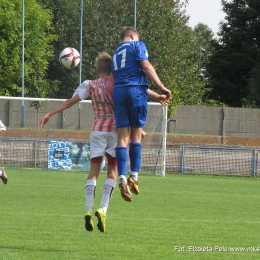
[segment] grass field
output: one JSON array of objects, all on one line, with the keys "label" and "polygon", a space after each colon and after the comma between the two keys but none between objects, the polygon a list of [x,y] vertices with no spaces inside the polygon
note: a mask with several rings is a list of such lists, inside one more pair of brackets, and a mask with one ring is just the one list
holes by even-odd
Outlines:
[{"label": "grass field", "polygon": [[[125,202],[121,197],[117,185],[108,212],[107,228],[105,233],[100,233],[96,227],[93,232],[87,232],[84,227],[85,199],[85,180],[88,173],[31,169],[6,169],[9,178],[7,186],[0,183],[0,221],[1,225],[0,246],[0,259],[10,260],[15,259],[42,259],[46,260],[73,259],[109,259],[113,260],[122,259],[150,259],[242,259],[259,259],[260,243],[259,192],[260,180],[255,178],[188,175],[168,175],[164,178],[152,175],[139,175],[140,194],[130,203]],[[98,181],[95,210],[99,207],[105,174],[102,173]]]}]

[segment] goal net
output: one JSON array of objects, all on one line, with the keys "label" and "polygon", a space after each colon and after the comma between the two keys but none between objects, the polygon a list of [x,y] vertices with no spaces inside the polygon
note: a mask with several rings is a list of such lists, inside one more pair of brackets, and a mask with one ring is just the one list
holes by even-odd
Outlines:
[{"label": "goal net", "polygon": [[146,137],[142,139],[142,146],[143,144],[142,153],[142,161],[140,171],[142,173],[151,173],[162,176],[165,176],[165,158],[166,144],[167,122],[167,114],[168,106],[163,106],[158,103],[150,102],[148,104],[148,109],[147,122],[144,127],[144,131],[147,133]]},{"label": "goal net", "polygon": [[[44,135],[44,141],[41,136],[41,131],[37,131],[41,115],[43,115],[52,108],[57,106],[57,102],[62,102],[62,99],[25,98],[11,97],[0,97],[0,100],[7,100],[11,103],[11,99],[15,102],[21,102],[23,99],[26,102],[36,101],[45,102],[45,106],[41,110],[39,116],[34,108],[29,108],[28,102],[25,110],[25,126],[36,121],[34,125],[30,125],[30,129],[25,137],[12,138],[2,136],[0,139],[0,151],[2,155],[0,158],[0,163],[4,165],[14,166],[35,167],[49,167],[52,162],[50,158],[53,151],[50,147],[50,142],[59,142],[68,141],[67,146],[80,142],[85,142],[85,149],[82,153],[81,160],[87,160],[84,152],[89,149],[89,140],[84,138],[84,141],[78,134],[73,137],[71,135],[66,141],[66,137],[57,137],[53,131],[47,131]],[[142,173],[153,173],[158,175],[165,176],[165,168],[167,112],[167,106],[163,106],[159,103],[153,102],[148,102],[148,109],[147,122],[143,130],[148,134],[142,141],[143,148],[142,151],[142,161],[140,171]],[[55,115],[46,128],[55,129],[60,129],[57,122],[61,122],[62,128],[67,129],[75,128],[82,123],[78,123],[79,118],[85,122],[85,118],[90,119],[86,121],[92,122],[93,115],[90,100],[80,102],[83,107],[84,117],[75,106],[70,111],[66,111],[60,115]],[[59,157],[55,162],[58,167],[62,168],[64,163],[74,166],[75,155],[70,151],[71,156],[70,161]],[[12,110],[17,110],[15,115],[16,119],[13,123],[19,125],[20,109],[16,103],[12,103]],[[61,150],[59,154],[55,153],[55,156],[61,156]],[[84,126],[84,130],[91,127]],[[130,163],[128,160],[128,167],[130,170]],[[25,128],[23,132],[28,132]],[[63,149],[61,146],[59,150]],[[72,149],[68,147],[65,149]]]}]

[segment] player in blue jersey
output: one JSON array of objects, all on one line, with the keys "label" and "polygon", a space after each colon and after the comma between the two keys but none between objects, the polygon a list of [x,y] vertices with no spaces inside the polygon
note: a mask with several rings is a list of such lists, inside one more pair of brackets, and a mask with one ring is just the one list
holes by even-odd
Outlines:
[{"label": "player in blue jersey", "polygon": [[[113,55],[112,62],[112,68],[115,80],[114,85],[114,106],[116,122],[116,126],[118,131],[118,141],[116,149],[116,157],[118,165],[119,185],[121,194],[125,201],[132,201],[132,196],[131,192],[135,194],[139,194],[138,179],[138,174],[141,162],[141,157],[142,145],[141,143],[142,129],[146,122],[148,99],[148,86],[147,77],[158,87],[161,92],[171,99],[171,91],[165,87],[160,80],[154,68],[148,60],[148,52],[145,44],[141,42],[139,33],[131,27],[124,27],[120,34],[121,43],[117,47]],[[129,154],[131,170],[129,179],[126,178],[127,172],[127,160],[128,154],[127,149],[129,143]]]}]

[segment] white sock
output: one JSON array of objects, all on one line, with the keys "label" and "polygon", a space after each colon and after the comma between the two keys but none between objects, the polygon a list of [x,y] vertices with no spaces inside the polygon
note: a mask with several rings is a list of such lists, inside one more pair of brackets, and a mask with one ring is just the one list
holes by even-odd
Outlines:
[{"label": "white sock", "polygon": [[89,179],[91,180],[87,180],[86,183],[85,187],[86,193],[86,210],[90,210],[92,213],[92,209],[94,205],[95,194],[96,184],[96,180],[95,180]]},{"label": "white sock", "polygon": [[124,175],[119,175],[118,179],[119,177],[119,180],[124,180],[122,181],[127,182],[126,176]]},{"label": "white sock", "polygon": [[104,214],[106,215],[107,209],[111,199],[114,189],[116,185],[116,180],[108,178],[105,181],[103,189],[103,193],[100,206],[102,209]]},{"label": "white sock", "polygon": [[137,181],[138,181],[138,172],[135,172],[131,171],[130,174],[131,178],[132,176],[134,180]]}]

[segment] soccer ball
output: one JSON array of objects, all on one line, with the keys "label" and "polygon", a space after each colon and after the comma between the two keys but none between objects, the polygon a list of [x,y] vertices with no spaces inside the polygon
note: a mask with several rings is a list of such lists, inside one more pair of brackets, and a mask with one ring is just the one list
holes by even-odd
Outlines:
[{"label": "soccer ball", "polygon": [[62,66],[68,69],[72,69],[76,67],[77,67],[80,62],[80,55],[78,51],[74,48],[70,47],[67,47],[60,52],[59,57],[59,61]]}]

